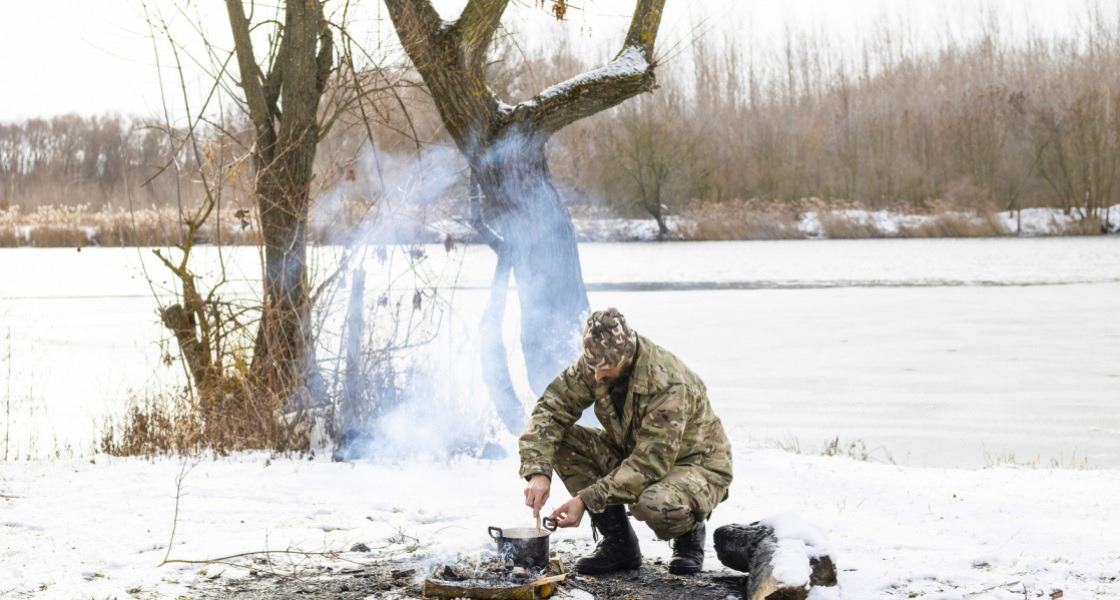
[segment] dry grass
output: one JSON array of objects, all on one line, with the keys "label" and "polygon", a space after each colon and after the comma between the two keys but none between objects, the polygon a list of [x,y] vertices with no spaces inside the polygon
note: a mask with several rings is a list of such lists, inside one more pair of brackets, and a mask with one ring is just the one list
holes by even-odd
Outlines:
[{"label": "dry grass", "polygon": [[720,204],[708,203],[696,203],[682,211],[681,216],[683,223],[681,233],[684,240],[772,240],[805,238],[804,234],[797,228],[797,209],[789,205],[753,200],[743,201],[739,200]]},{"label": "dry grass", "polygon": [[18,233],[13,227],[0,227],[0,247],[16,247],[26,245],[26,241]]},{"label": "dry grass", "polygon": [[[105,208],[93,210],[85,205],[72,206],[41,206],[33,212],[23,213],[17,205],[0,211],[0,247],[32,246],[37,247],[73,247],[92,246],[119,247],[176,245],[182,242],[185,228],[177,211],[170,208],[156,209],[152,208],[130,211]],[[232,215],[221,215],[221,240],[215,239],[219,215],[215,213],[205,226],[205,242],[229,245],[255,245],[260,240],[255,220],[251,217],[244,221]],[[20,228],[27,232],[25,237],[19,234]]]},{"label": "dry grass", "polygon": [[885,233],[877,227],[873,221],[853,218],[849,213],[839,213],[829,210],[817,212],[821,228],[822,235],[829,239],[859,239],[888,237]]},{"label": "dry grass", "polygon": [[301,416],[281,416],[282,399],[254,394],[238,375],[231,375],[220,382],[221,390],[213,390],[204,398],[185,391],[172,396],[149,395],[133,402],[121,419],[107,421],[103,427],[99,448],[101,452],[122,456],[189,455],[208,450],[220,455],[242,450],[269,449],[284,451],[308,450],[311,419]]},{"label": "dry grass", "polygon": [[197,451],[202,446],[203,434],[201,423],[196,414],[192,412],[189,398],[181,397],[168,401],[162,401],[147,395],[142,401],[134,401],[120,423],[107,422],[103,428],[99,451],[118,456],[152,456],[170,454],[188,455]]},{"label": "dry grass", "polygon": [[1012,234],[1005,227],[993,214],[975,215],[956,213],[945,213],[934,216],[928,221],[914,227],[900,226],[897,237],[916,238],[974,237],[998,237]]},{"label": "dry grass", "polygon": [[1089,235],[1099,235],[1106,232],[1102,220],[1096,217],[1091,217],[1069,223],[1064,229],[1063,235],[1072,235],[1076,236]]},{"label": "dry grass", "polygon": [[87,228],[65,225],[57,226],[42,226],[30,228],[28,232],[28,244],[35,247],[81,247],[93,245]]}]

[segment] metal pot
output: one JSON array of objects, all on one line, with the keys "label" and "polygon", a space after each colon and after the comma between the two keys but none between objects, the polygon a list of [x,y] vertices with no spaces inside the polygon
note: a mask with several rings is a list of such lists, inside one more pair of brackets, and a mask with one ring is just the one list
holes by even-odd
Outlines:
[{"label": "metal pot", "polygon": [[557,528],[557,520],[544,517],[542,521],[543,529],[539,530],[535,528],[501,528],[492,526],[488,528],[489,534],[497,543],[497,549],[499,556],[511,559],[515,565],[531,568],[543,568],[549,565],[549,534]]}]

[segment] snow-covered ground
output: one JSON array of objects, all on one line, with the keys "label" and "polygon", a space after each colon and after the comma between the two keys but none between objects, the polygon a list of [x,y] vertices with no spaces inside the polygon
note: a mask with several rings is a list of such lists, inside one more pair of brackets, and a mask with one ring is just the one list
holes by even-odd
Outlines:
[{"label": "snow-covered ground", "polygon": [[[890,240],[584,245],[580,250],[592,306],[620,306],[636,328],[674,351],[703,376],[735,446],[736,476],[730,500],[714,513],[712,527],[793,512],[827,532],[840,570],[841,598],[1014,599],[1018,598],[1120,598],[1120,521],[1115,513],[1120,479],[1120,242],[1101,237],[968,240]],[[160,563],[165,559],[203,560],[269,549],[281,564],[320,560],[299,553],[343,552],[361,541],[381,557],[431,562],[490,549],[486,526],[528,526],[510,435],[494,435],[511,456],[494,462],[449,455],[444,445],[450,423],[459,430],[494,421],[477,377],[471,339],[494,262],[487,248],[428,249],[431,273],[457,273],[425,293],[454,300],[444,322],[461,344],[443,346],[437,359],[451,392],[386,419],[377,463],[345,464],[250,455],[203,461],[121,459],[89,454],[94,418],[122,410],[128,389],[177,384],[178,370],[162,366],[155,302],[134,250],[0,250],[5,286],[0,292],[0,453],[62,455],[62,459],[0,462],[0,598],[177,598],[197,578],[245,576],[247,565]],[[224,256],[243,290],[253,290],[254,253],[240,250]],[[871,462],[816,454],[834,437],[842,454],[869,452]],[[670,551],[639,526],[647,557],[665,557]],[[506,341],[516,348],[516,302],[511,298]],[[590,537],[586,527],[556,534],[556,543]],[[345,554],[344,559],[371,560],[371,554]],[[383,276],[370,264],[370,286]],[[775,449],[775,443],[802,450],[800,454]]]},{"label": "snow-covered ground", "polygon": [[[822,217],[831,221],[857,226],[877,236],[888,237],[898,236],[903,230],[916,230],[935,225],[940,221],[974,223],[980,231],[992,231],[992,223],[1008,235],[1019,235],[1024,237],[1061,235],[1077,229],[1081,220],[1080,214],[1075,211],[1068,214],[1057,208],[1030,208],[1019,211],[1005,211],[992,214],[991,218],[972,212],[946,212],[930,214],[913,214],[894,210],[842,209],[809,210],[799,214],[796,220],[796,231],[808,239],[827,239],[829,235],[822,223]],[[585,241],[607,241],[656,240],[658,233],[656,222],[651,219],[622,219],[618,218],[578,219],[573,222],[578,236]],[[1120,205],[1115,205],[1103,211],[1100,225],[1112,234],[1120,232]],[[464,237],[471,234],[464,225],[445,222],[436,227]],[[667,217],[666,221],[671,231],[680,231],[686,227],[681,218],[674,215]]]},{"label": "snow-covered ground", "polygon": [[[190,595],[185,586],[201,578],[246,577],[251,556],[213,564],[161,563],[164,559],[198,561],[260,551],[291,551],[269,557],[283,570],[327,559],[299,554],[342,551],[336,566],[391,558],[411,561],[421,579],[429,566],[461,555],[474,556],[494,550],[486,526],[528,526],[532,516],[523,505],[515,459],[386,465],[279,459],[256,454],[202,461],[121,459],[102,456],[82,460],[0,463],[0,598],[173,598]],[[1113,470],[1027,469],[1010,466],[981,470],[921,468],[852,461],[848,458],[799,455],[757,445],[734,438],[736,476],[729,499],[714,512],[710,528],[792,512],[827,532],[839,573],[841,599],[916,598],[947,600],[1050,598],[1060,589],[1065,599],[1120,598],[1120,519],[1115,510],[1120,488],[1120,472]],[[636,525],[647,560],[669,556],[669,548],[641,524]],[[587,524],[554,534],[553,548],[563,547],[565,540],[590,538]],[[720,568],[709,540],[707,568]],[[373,553],[346,552],[359,542],[368,545]],[[561,490],[548,503],[556,507],[567,497]]]}]

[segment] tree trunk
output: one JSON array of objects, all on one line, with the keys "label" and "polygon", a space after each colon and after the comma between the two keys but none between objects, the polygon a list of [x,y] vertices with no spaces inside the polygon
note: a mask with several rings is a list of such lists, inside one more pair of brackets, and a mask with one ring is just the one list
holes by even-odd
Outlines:
[{"label": "tree trunk", "polygon": [[318,105],[333,63],[333,41],[319,0],[292,0],[284,4],[285,21],[277,52],[266,75],[255,59],[248,21],[241,0],[226,0],[247,108],[256,133],[253,157],[256,170],[256,193],[264,242],[263,307],[250,373],[257,393],[283,410],[306,409],[313,395],[308,386],[316,371],[310,325],[311,303],[306,261],[307,221],[314,160],[319,137]]},{"label": "tree trunk", "polygon": [[[514,106],[502,103],[488,87],[483,69],[487,50],[509,0],[469,0],[457,21],[445,22],[427,0],[386,0],[385,4],[405,50],[424,79],[446,129],[467,160],[486,200],[474,225],[500,256],[494,285],[505,286],[507,278],[501,269],[511,269],[516,281],[521,312],[521,339],[530,385],[537,395],[578,353],[581,316],[589,309],[571,220],[551,180],[543,150],[551,134],[573,122],[606,109],[654,87],[653,48],[665,0],[638,0],[622,51],[608,65],[545,90],[533,98]],[[508,428],[517,433],[526,416],[508,412],[519,403],[513,395],[501,332],[505,287],[492,289],[491,302],[482,321],[483,372],[492,399]]]},{"label": "tree trunk", "polygon": [[490,226],[499,234],[516,282],[521,318],[521,342],[531,389],[538,395],[579,353],[580,318],[589,310],[575,236],[570,217],[552,183],[544,151],[543,136],[520,133],[514,130],[472,158],[477,179],[488,201],[500,210]]}]

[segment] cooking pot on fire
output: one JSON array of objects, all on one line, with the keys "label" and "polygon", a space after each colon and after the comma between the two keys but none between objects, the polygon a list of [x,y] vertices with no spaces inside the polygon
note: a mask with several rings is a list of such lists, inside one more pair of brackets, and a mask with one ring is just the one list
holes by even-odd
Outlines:
[{"label": "cooking pot on fire", "polygon": [[501,528],[492,526],[488,528],[489,534],[497,543],[497,548],[499,556],[511,559],[515,565],[539,569],[547,567],[549,563],[549,534],[557,529],[557,520],[546,517],[541,518],[542,528],[529,527],[523,528]]}]

